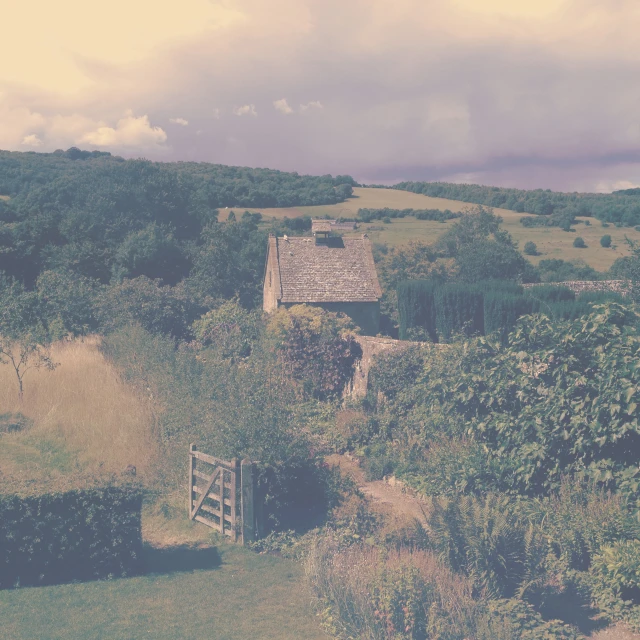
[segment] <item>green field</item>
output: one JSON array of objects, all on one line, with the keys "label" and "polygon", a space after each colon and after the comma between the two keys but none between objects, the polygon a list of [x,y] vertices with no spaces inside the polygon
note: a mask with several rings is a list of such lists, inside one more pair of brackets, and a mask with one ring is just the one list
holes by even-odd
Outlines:
[{"label": "green field", "polygon": [[157,640],[189,639],[194,640],[238,640],[248,638],[268,640],[326,639],[312,611],[311,598],[304,585],[301,567],[294,562],[270,556],[259,555],[229,543],[216,547],[198,548],[147,549],[149,572],[146,576],[106,581],[0,591],[0,636],[5,640],[135,640],[146,638]]},{"label": "green field", "polygon": [[[537,246],[540,255],[528,258],[535,264],[542,259],[559,258],[566,260],[583,260],[597,270],[606,271],[616,259],[630,253],[624,236],[640,242],[640,233],[632,228],[617,228],[612,225],[604,229],[598,220],[582,218],[590,221],[592,225],[577,224],[574,232],[566,232],[554,227],[525,228],[519,221],[523,214],[503,209],[493,210],[504,219],[503,228],[509,232],[522,248],[527,241],[533,241]],[[295,217],[306,215],[317,217],[327,215],[333,217],[356,217],[359,208],[430,209],[449,209],[455,212],[463,211],[475,205],[458,201],[430,197],[403,191],[388,189],[354,188],[354,197],[343,203],[310,207],[297,207],[286,209],[251,209],[271,218]],[[374,242],[384,242],[390,245],[402,245],[414,240],[430,243],[437,239],[455,220],[444,223],[429,221],[419,221],[414,218],[394,219],[389,225],[378,221],[362,225],[357,233],[366,232]],[[600,247],[600,238],[606,234],[612,235],[612,247],[607,249]],[[588,246],[584,250],[572,246],[576,236],[582,236]]]}]

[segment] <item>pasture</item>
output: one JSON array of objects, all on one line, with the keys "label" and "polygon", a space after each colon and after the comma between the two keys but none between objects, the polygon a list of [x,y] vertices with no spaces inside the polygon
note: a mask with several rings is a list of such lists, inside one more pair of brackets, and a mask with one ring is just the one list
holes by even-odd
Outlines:
[{"label": "pasture", "polygon": [[[607,271],[615,260],[630,253],[625,237],[640,242],[640,233],[632,228],[617,228],[612,225],[604,229],[597,219],[580,218],[581,223],[575,225],[575,231],[565,232],[556,227],[542,227],[524,228],[519,219],[527,214],[497,208],[493,211],[503,218],[503,228],[511,234],[522,250],[526,242],[533,241],[537,246],[539,255],[526,257],[535,264],[544,259],[582,260],[599,271]],[[448,209],[454,212],[460,212],[474,206],[468,203],[390,189],[354,188],[354,196],[345,202],[332,205],[271,209],[250,209],[262,213],[265,218],[281,219],[285,217],[291,218],[306,215],[313,217],[356,217],[359,208],[428,209]],[[429,243],[434,242],[451,225],[455,223],[455,219],[444,223],[432,221],[419,221],[412,217],[394,219],[389,225],[379,221],[361,225],[355,235],[366,232],[373,241],[395,246],[405,244],[413,240]],[[605,233],[612,236],[612,247],[604,249],[600,244],[600,239]],[[584,239],[587,247],[583,249],[573,247],[573,241],[578,235]],[[220,219],[225,219],[229,212],[223,211]],[[589,226],[583,223],[589,221]]]}]

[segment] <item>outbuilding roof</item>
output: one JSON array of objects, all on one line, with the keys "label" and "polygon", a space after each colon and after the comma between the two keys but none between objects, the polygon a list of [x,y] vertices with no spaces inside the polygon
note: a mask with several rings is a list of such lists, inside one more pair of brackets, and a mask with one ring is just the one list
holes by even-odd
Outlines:
[{"label": "outbuilding roof", "polygon": [[370,240],[364,236],[360,238],[328,238],[322,242],[310,237],[270,238],[269,259],[275,258],[274,265],[280,289],[276,297],[283,303],[362,302],[377,302],[382,294],[378,280],[373,258]]}]

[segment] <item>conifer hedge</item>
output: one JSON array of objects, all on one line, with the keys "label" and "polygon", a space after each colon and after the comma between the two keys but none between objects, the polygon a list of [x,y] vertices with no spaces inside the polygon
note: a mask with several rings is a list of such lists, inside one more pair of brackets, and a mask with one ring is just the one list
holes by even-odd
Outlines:
[{"label": "conifer hedge", "polygon": [[427,280],[409,280],[400,283],[397,292],[400,324],[399,337],[404,340],[418,339],[436,342],[449,340],[454,334],[478,335],[499,333],[504,340],[520,316],[536,313],[542,313],[554,319],[572,320],[589,313],[593,304],[602,304],[606,302],[623,302],[623,296],[615,292],[583,292],[578,296],[566,286],[552,284],[536,286],[525,291],[521,285],[507,281],[484,281],[473,284],[441,284]]},{"label": "conifer hedge", "polygon": [[468,335],[484,334],[484,309],[482,288],[461,284],[442,285],[435,290],[436,324],[438,336],[444,339],[448,339],[454,334],[463,332]]},{"label": "conifer hedge", "polygon": [[142,493],[136,485],[110,486],[32,496],[0,495],[0,588],[42,585],[140,574],[142,544],[141,521]]},{"label": "conifer hedge", "polygon": [[408,280],[400,283],[398,289],[399,333],[400,339],[405,340],[410,339],[409,329],[421,329],[432,342],[437,342],[436,325],[436,317],[434,299],[434,282],[426,280]]}]

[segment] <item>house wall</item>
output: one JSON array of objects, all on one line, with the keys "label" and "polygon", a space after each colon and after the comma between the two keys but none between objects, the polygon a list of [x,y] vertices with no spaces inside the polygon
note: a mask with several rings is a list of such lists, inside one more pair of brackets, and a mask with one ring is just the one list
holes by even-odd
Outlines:
[{"label": "house wall", "polygon": [[[313,306],[320,307],[328,311],[335,312],[342,312],[349,316],[360,329],[363,335],[374,336],[379,332],[380,318],[380,306],[379,302],[331,302],[329,303],[304,303]],[[283,305],[289,307],[293,306],[293,303]]]},{"label": "house wall", "polygon": [[268,313],[275,311],[278,307],[278,302],[277,298],[279,291],[279,284],[276,267],[276,258],[275,254],[277,250],[275,247],[275,242],[270,243],[266,263],[265,276],[263,286],[263,310]]}]

